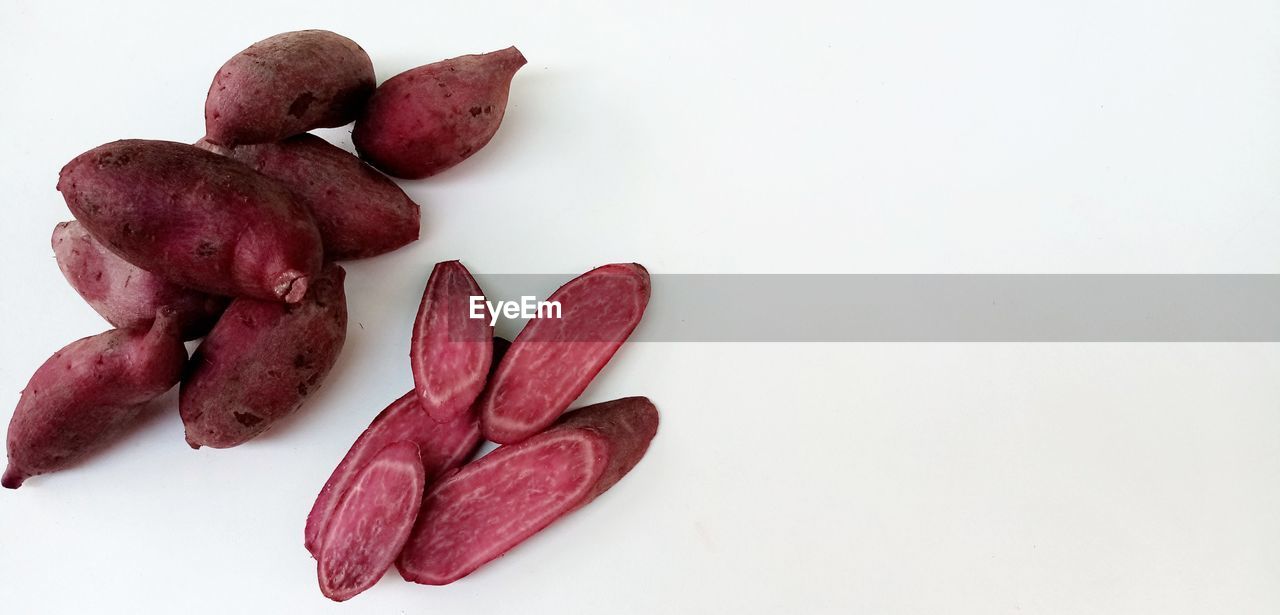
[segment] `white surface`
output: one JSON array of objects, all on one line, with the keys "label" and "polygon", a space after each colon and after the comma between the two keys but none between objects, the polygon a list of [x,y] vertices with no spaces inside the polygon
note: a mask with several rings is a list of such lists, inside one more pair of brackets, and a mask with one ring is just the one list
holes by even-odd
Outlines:
[{"label": "white surface", "polygon": [[203,95],[214,70],[234,51],[275,32],[321,26],[352,36],[371,53],[381,79],[426,61],[518,44],[531,61],[515,80],[507,121],[491,145],[456,170],[407,187],[425,206],[424,240],[394,255],[350,265],[351,330],[347,349],[326,387],[297,418],[237,450],[193,452],[184,445],[176,411],[161,415],[91,462],[0,495],[0,608],[7,613],[1161,613],[1273,613],[1280,610],[1280,352],[1276,345],[1080,344],[637,344],[626,348],[585,396],[587,402],[647,393],[663,411],[660,433],[644,462],[609,494],[474,575],[445,589],[407,585],[393,572],[373,589],[340,606],[318,592],[301,531],[314,494],[368,419],[410,386],[407,357],[410,321],[431,262],[460,257],[477,273],[576,272],[607,261],[640,261],[656,272],[1276,272],[1280,248],[1280,9],[1272,2],[865,2],[748,7],[743,3],[403,3],[372,11],[355,2],[139,3],[130,8],[9,0],[0,9],[0,113],[7,131],[0,173],[7,219],[0,229],[5,351],[0,359],[0,420],[6,420],[32,370],[61,345],[106,327],[61,280],[47,243],[51,227],[69,216],[53,185],[60,165],[87,148],[124,136],[192,140],[201,135]]}]

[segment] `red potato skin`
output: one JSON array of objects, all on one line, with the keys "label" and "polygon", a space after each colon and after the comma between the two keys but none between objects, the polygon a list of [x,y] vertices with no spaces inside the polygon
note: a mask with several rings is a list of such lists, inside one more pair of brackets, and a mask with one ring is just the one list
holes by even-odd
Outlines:
[{"label": "red potato skin", "polygon": [[184,287],[218,295],[297,303],[305,295],[309,280],[320,272],[322,253],[320,235],[309,212],[285,187],[233,160],[186,144],[164,141],[124,140],[102,145],[76,157],[61,170],[58,188],[76,219],[103,245],[130,263]]},{"label": "red potato skin", "polygon": [[447,476],[429,488],[413,531],[396,564],[401,574],[408,581],[430,585],[445,585],[464,577],[523,542],[558,519],[587,504],[615,484],[641,460],[658,429],[658,413],[648,398],[631,397],[589,406],[565,415],[554,427],[517,444],[504,446]]},{"label": "red potato skin", "polygon": [[321,385],[335,363],[345,341],[347,318],[343,268],[329,263],[302,302],[297,305],[237,298],[229,307],[194,354],[180,388],[179,409],[189,446],[223,448],[239,445],[266,431],[278,420],[296,411]]},{"label": "red potato skin", "polygon": [[373,65],[367,53],[353,41],[335,33],[322,30],[304,30],[279,34],[257,42],[229,59],[217,72],[210,87],[205,104],[206,139],[219,145],[230,146],[277,141],[316,128],[341,126],[354,121],[375,88],[376,80]]},{"label": "red potato skin", "polygon": [[584,505],[610,488],[635,467],[644,456],[652,439],[656,436],[659,423],[657,409],[647,397],[634,396],[587,406],[565,414],[556,424],[556,428],[586,428],[601,434],[609,441],[611,446],[609,463],[589,494]]},{"label": "red potato skin", "polygon": [[428,280],[413,328],[410,356],[416,391],[420,407],[437,422],[450,422],[469,411],[484,387],[492,361],[493,326],[488,318],[470,318],[470,297],[484,297],[483,291],[466,268],[457,260],[437,263]]},{"label": "red potato skin", "polygon": [[7,436],[8,466],[0,482],[5,488],[16,489],[29,477],[64,469],[115,439],[140,416],[145,405],[171,388],[178,382],[187,358],[186,349],[179,335],[178,324],[172,312],[164,309],[148,328],[115,329],[71,343],[50,357],[34,374],[24,390],[10,422]]},{"label": "red potato skin", "polygon": [[195,143],[197,147],[228,156],[279,182],[291,191],[312,213],[323,241],[326,260],[347,260],[373,257],[395,250],[418,239],[420,231],[420,207],[393,181],[375,170],[355,156],[317,136],[302,134],[277,142],[226,148],[202,140]]},{"label": "red potato skin", "polygon": [[489,53],[463,56],[414,68],[388,79],[375,91],[353,131],[353,141],[362,158],[392,176],[409,179],[424,178],[448,169],[469,157],[489,142],[498,129],[504,116],[512,77],[527,61],[515,46]]},{"label": "red potato skin", "polygon": [[[318,495],[308,516],[305,528],[305,548],[315,556],[322,539],[321,533],[342,496],[348,489],[358,472],[372,456],[389,444],[402,440],[412,442],[418,447],[426,475],[432,480],[463,464],[474,454],[481,440],[479,424],[473,412],[446,423],[436,423],[418,405],[415,391],[411,390],[378,414],[367,429],[362,433],[333,472]],[[493,340],[493,368],[511,343],[496,336]]]},{"label": "red potato skin", "polygon": [[478,403],[483,433],[487,439],[502,444],[516,443],[546,428],[584,391],[591,381],[608,362],[639,323],[650,297],[650,280],[647,270],[638,263],[605,265],[592,270],[565,284],[546,300],[561,303],[561,319],[543,318],[531,320],[517,337],[487,386]]},{"label": "red potato skin", "polygon": [[360,471],[334,511],[330,522],[326,525],[322,548],[317,557],[317,576],[322,593],[330,599],[340,602],[350,599],[375,584],[393,563],[408,537],[421,506],[426,476],[417,447],[413,443],[401,441],[388,446],[376,454]]},{"label": "red potato skin", "polygon": [[88,304],[114,327],[124,329],[149,327],[162,307],[172,308],[183,339],[188,340],[201,337],[208,332],[230,300],[179,286],[127,262],[101,245],[77,221],[61,222],[54,229],[51,242],[59,268],[72,287]]}]

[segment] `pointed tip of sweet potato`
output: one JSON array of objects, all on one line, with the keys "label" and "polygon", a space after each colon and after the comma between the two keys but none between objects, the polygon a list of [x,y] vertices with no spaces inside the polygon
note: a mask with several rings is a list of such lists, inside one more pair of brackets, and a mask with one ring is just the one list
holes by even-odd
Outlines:
[{"label": "pointed tip of sweet potato", "polygon": [[527,59],[517,47],[511,45],[510,47],[487,54],[507,65],[509,71],[514,72],[528,63]]},{"label": "pointed tip of sweet potato", "polygon": [[19,470],[13,465],[9,463],[0,481],[0,486],[7,489],[16,489],[20,487],[28,476]]}]

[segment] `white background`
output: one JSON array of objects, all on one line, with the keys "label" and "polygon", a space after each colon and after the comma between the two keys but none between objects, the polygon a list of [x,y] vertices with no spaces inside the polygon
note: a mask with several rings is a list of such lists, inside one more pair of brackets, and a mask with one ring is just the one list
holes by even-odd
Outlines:
[{"label": "white background", "polygon": [[301,539],[305,515],[330,470],[374,414],[410,386],[407,353],[411,318],[432,262],[459,257],[476,273],[574,273],[611,261],[640,261],[656,273],[1208,273],[1276,273],[1280,255],[1280,7],[1274,2],[787,2],[759,9],[742,2],[510,3],[218,2],[109,5],[5,0],[0,11],[0,183],[3,187],[0,420],[6,420],[32,370],[63,344],[107,327],[61,279],[48,245],[51,228],[69,216],[54,186],[60,165],[87,148],[125,136],[192,141],[201,135],[203,95],[216,68],[239,49],[276,32],[320,26],[348,35],[369,50],[381,79],[425,62],[517,44],[531,61],[515,78],[506,122],[489,147],[445,175],[404,185],[424,207],[423,241],[388,256],[349,265],[350,332],[346,350],[322,393],[268,435],[234,450],[189,450],[173,405],[87,464],[0,494],[0,609],[7,613],[1234,613],[1280,612],[1280,351],[1275,344],[635,344],[626,348],[584,395],[584,402],[645,393],[657,402],[664,422],[646,460],[610,493],[467,579],[442,589],[406,584],[394,574],[343,606],[322,598]]}]

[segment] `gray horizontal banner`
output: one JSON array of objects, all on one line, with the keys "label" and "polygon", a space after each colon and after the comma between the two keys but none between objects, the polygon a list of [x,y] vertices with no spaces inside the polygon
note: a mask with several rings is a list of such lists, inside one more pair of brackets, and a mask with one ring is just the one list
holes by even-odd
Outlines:
[{"label": "gray horizontal banner", "polygon": [[[949,275],[839,275],[809,274],[763,275],[653,275],[649,308],[631,341],[670,342],[1280,342],[1280,274],[1145,275]],[[573,275],[490,275],[476,276],[490,299],[519,300],[522,295],[544,299]],[[524,320],[498,320],[497,332],[514,337]]]}]

